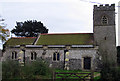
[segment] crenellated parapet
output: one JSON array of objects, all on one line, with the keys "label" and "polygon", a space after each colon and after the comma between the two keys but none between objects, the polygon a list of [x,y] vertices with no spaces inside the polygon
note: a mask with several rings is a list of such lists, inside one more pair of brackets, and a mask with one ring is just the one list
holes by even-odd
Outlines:
[{"label": "crenellated parapet", "polygon": [[112,5],[106,4],[105,5],[101,5],[97,6],[99,5],[94,5],[94,10],[115,10],[115,4],[110,4]]}]

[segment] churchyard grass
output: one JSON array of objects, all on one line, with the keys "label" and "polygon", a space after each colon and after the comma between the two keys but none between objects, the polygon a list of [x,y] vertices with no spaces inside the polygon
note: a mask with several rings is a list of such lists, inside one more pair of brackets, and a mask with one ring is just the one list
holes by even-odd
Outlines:
[{"label": "churchyard grass", "polygon": [[[86,71],[76,70],[58,70],[57,68],[56,72],[69,73],[92,73],[90,71]],[[94,72],[94,80],[97,81],[99,78],[100,80],[100,72]],[[68,78],[73,79],[78,79],[78,77],[72,77],[76,75],[72,75],[72,76]],[[65,76],[69,76],[71,74],[59,74],[61,75],[65,77]],[[82,75],[80,76],[86,76],[88,74],[77,74],[78,76]],[[56,75],[56,79],[61,79],[61,77],[57,76]]]}]

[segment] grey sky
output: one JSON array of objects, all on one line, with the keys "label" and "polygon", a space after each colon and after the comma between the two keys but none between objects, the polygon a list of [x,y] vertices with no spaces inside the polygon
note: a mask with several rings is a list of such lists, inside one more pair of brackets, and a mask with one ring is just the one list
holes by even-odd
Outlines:
[{"label": "grey sky", "polygon": [[[42,21],[45,26],[49,29],[49,33],[60,32],[92,32],[93,28],[93,20],[92,22],[93,16],[93,5],[95,4],[89,3],[89,0],[55,0],[1,0],[2,11],[1,15],[4,19],[5,17],[5,23],[7,24],[7,28],[11,29],[9,30],[13,29],[16,23],[16,21],[34,20]],[[115,1],[114,0],[108,1],[110,0],[103,1],[105,0],[102,0],[98,2],[101,3],[105,4],[106,1],[108,2],[109,3],[115,3]],[[96,0],[90,0],[93,2],[98,1]]]},{"label": "grey sky", "polygon": [[[5,24],[7,24],[7,28],[11,30],[12,29],[15,27],[17,21],[23,22],[27,20],[33,20],[42,21],[45,26],[49,29],[49,33],[63,33],[61,32],[68,33],[74,33],[89,32],[93,32],[93,5],[94,5],[98,3],[107,4],[111,4],[115,3],[116,5],[117,6],[119,0],[0,0],[0,16],[1,14],[2,18],[5,18]],[[95,2],[97,2],[97,3],[93,3]],[[90,3],[91,1],[92,3]],[[116,6],[116,10],[117,8]]]},{"label": "grey sky", "polygon": [[[89,10],[88,7],[89,6],[84,6],[84,4],[81,8],[80,4],[76,3],[69,2],[67,3],[49,2],[51,3],[44,2],[40,2],[36,3],[35,1],[34,3],[28,2],[30,3],[24,2],[5,2],[7,3],[3,3],[4,8],[3,6],[2,10],[4,14],[2,16],[6,19],[6,23],[9,23],[7,27],[9,27],[9,29],[12,29],[14,26],[16,21],[22,21],[29,20],[33,19],[42,21],[44,24],[49,30],[49,32],[77,32],[88,31],[92,30],[92,24],[92,17],[90,16],[92,13],[92,9]],[[88,10],[88,12],[84,12],[84,10]],[[87,20],[87,22],[86,20],[85,15],[87,16]],[[87,27],[89,27],[90,28],[86,30]],[[86,25],[85,22],[86,22],[88,23]],[[91,21],[88,21],[89,20],[91,20]],[[91,4],[90,6],[92,6]],[[89,14],[87,13],[89,12]]]}]

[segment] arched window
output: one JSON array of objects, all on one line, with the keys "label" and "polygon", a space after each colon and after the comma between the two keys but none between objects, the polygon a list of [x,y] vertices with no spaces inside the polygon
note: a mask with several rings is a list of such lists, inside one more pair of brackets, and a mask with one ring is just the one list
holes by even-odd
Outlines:
[{"label": "arched window", "polygon": [[53,61],[56,61],[56,53],[53,53]]},{"label": "arched window", "polygon": [[105,16],[103,16],[101,20],[101,21],[103,25],[108,24],[108,18]]},{"label": "arched window", "polygon": [[60,59],[60,54],[58,52],[54,52],[53,55],[53,61],[59,61]]},{"label": "arched window", "polygon": [[13,52],[12,53],[12,59],[17,59],[17,52],[15,51]]},{"label": "arched window", "polygon": [[36,60],[37,58],[37,53],[35,52],[31,52],[31,60]]}]

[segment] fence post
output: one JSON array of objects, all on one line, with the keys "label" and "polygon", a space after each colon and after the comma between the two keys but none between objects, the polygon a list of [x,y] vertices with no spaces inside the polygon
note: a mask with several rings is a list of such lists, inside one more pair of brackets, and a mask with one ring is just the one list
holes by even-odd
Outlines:
[{"label": "fence post", "polygon": [[91,73],[91,81],[95,80],[94,79],[94,70],[92,68]]},{"label": "fence post", "polygon": [[55,81],[56,77],[56,74],[53,70],[53,81]]}]

